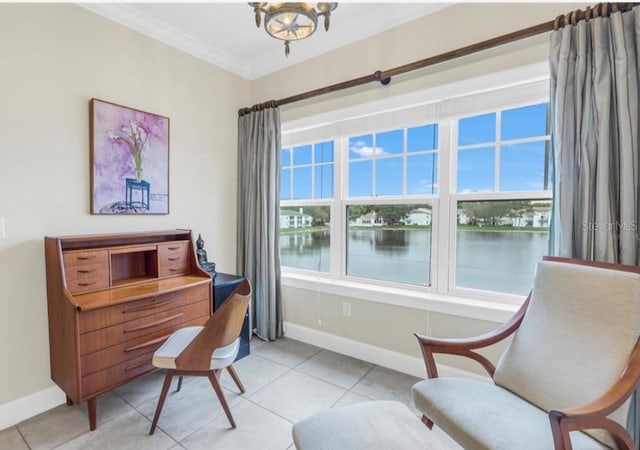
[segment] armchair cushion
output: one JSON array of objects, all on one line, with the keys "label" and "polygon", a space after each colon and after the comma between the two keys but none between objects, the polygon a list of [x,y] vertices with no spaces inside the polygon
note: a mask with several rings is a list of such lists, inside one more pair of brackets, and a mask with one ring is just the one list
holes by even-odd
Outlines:
[{"label": "armchair cushion", "polygon": [[[636,343],[640,330],[640,275],[632,273],[553,261],[544,261],[538,264],[530,304],[524,319],[508,348],[498,363],[494,377],[495,383],[525,399],[545,411],[581,406],[590,402],[602,394],[619,378]],[[628,402],[609,416],[625,428],[628,409]],[[590,434],[608,445],[614,445],[610,435],[602,430],[588,430]],[[527,427],[517,427],[521,431]]]},{"label": "armchair cushion", "polygon": [[[466,449],[483,450],[537,450],[554,449],[553,438],[547,412],[533,405],[505,389],[488,382],[477,380],[451,377],[430,379],[419,382],[413,386],[413,397],[417,408]],[[607,449],[600,442],[581,432],[571,432],[571,438],[574,450]]]}]

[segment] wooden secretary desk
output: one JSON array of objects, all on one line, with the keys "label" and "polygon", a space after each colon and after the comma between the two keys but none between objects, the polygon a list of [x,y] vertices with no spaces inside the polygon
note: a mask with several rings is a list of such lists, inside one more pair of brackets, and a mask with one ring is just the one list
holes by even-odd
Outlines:
[{"label": "wooden secretary desk", "polygon": [[152,354],[176,329],[186,326],[203,325],[210,316],[212,309],[211,277],[197,265],[192,235],[188,229],[157,232],[57,237],[45,237],[45,246],[51,375],[53,380],[66,394],[68,404],[87,402],[90,430],[96,429],[96,397],[152,370]]}]

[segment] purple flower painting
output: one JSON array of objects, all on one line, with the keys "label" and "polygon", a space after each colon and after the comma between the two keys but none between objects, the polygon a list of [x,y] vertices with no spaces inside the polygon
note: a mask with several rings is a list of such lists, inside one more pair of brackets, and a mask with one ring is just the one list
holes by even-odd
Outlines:
[{"label": "purple flower painting", "polygon": [[92,98],[90,105],[91,109],[92,187],[91,214],[169,214],[169,118],[133,109]]}]

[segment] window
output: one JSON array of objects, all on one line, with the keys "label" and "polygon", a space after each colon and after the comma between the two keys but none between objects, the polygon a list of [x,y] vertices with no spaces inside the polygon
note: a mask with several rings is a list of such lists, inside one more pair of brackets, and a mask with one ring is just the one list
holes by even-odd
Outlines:
[{"label": "window", "polygon": [[329,199],[333,197],[333,176],[334,160],[333,141],[304,145],[281,149],[281,200],[293,199],[297,200],[320,199]]},{"label": "window", "polygon": [[[481,95],[445,100],[436,108],[414,109],[423,119],[412,119],[409,113],[384,112],[382,119],[343,123],[337,128],[343,135],[317,142],[298,139],[282,150],[281,230],[280,241],[283,267],[317,272],[331,278],[425,289],[444,294],[482,296],[491,291],[507,301],[522,297],[531,287],[535,265],[547,251],[548,231],[551,207],[549,134],[547,120],[548,106],[539,88],[530,94],[518,88],[506,88]],[[397,124],[392,129],[378,125],[385,122]],[[514,91],[520,100],[514,104]]]},{"label": "window", "polygon": [[438,128],[436,124],[380,132],[373,134],[356,136],[348,138],[349,154],[349,197],[368,197],[431,194],[437,193],[437,154]]},{"label": "window", "polygon": [[280,237],[281,265],[322,272],[329,272],[329,265],[330,235],[329,231],[330,217],[330,210],[328,206],[308,206],[296,208],[280,208]]},{"label": "window", "polygon": [[[320,272],[329,272],[330,259],[329,255],[330,245],[330,208],[327,201],[333,198],[334,170],[334,143],[330,141],[308,144],[281,149],[281,183],[280,236],[281,265]],[[311,200],[315,204],[308,204]]]},{"label": "window", "polygon": [[460,287],[525,295],[530,290],[536,264],[547,252],[549,217],[551,205],[550,201],[542,200],[512,201],[491,201],[458,202],[456,241],[456,286]]},{"label": "window", "polygon": [[[549,219],[551,208],[550,196],[545,192],[549,182],[549,135],[547,127],[547,103],[542,103],[459,119],[457,130],[457,202],[455,287],[525,295],[530,289],[536,264],[547,251]],[[472,192],[474,201],[464,201]],[[522,194],[518,199],[513,197],[514,192]]]},{"label": "window", "polygon": [[347,275],[357,277],[401,283],[426,286],[430,285],[431,239],[432,204],[376,204],[374,205],[348,205],[347,210],[348,221],[347,232]]}]

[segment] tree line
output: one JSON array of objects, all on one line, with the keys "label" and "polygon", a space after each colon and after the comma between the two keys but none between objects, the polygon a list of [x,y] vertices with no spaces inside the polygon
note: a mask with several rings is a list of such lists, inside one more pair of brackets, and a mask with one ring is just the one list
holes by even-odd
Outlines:
[{"label": "tree line", "polygon": [[[528,213],[533,212],[536,207],[551,207],[551,202],[547,201],[490,201],[460,202],[459,212],[467,216],[469,225],[476,225],[481,223],[487,225],[500,225],[503,218],[516,218]],[[431,205],[425,204],[399,205],[348,205],[348,221],[354,221],[358,218],[375,211],[377,217],[382,217],[390,224],[400,224],[412,210],[420,208],[431,210]],[[321,225],[330,222],[330,206],[308,206],[301,209],[303,213],[312,216],[314,225]]]}]

